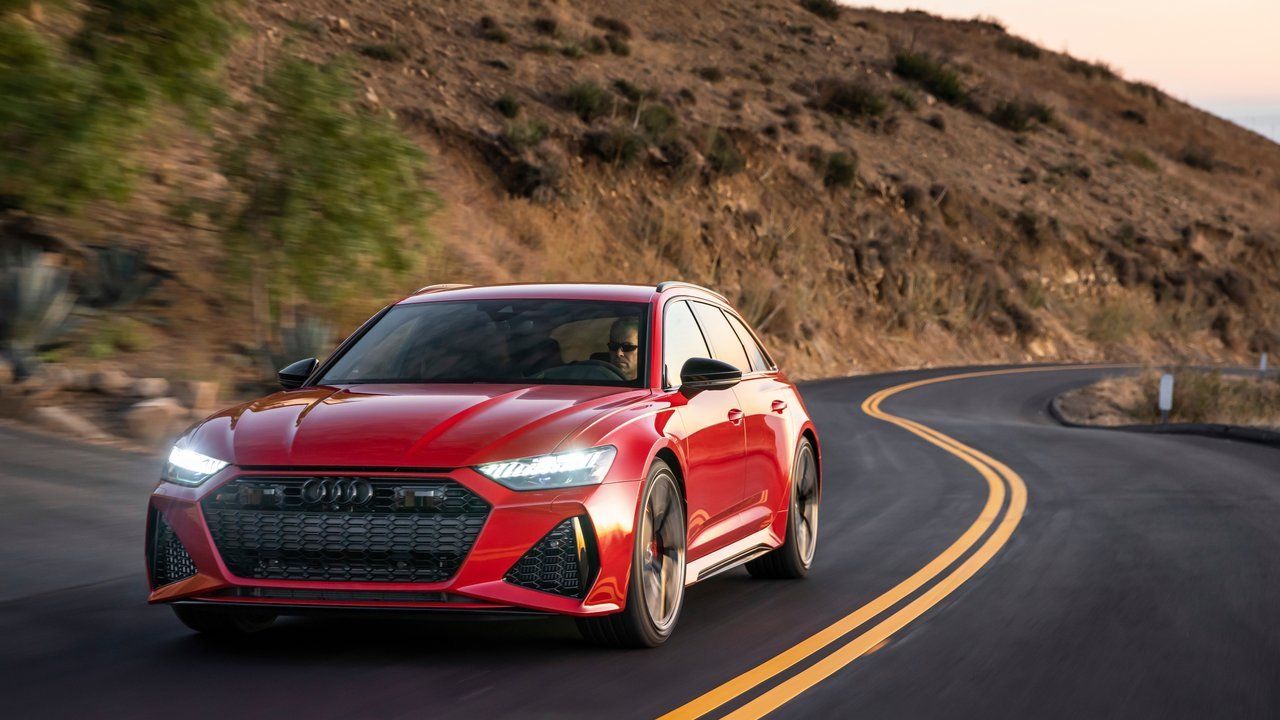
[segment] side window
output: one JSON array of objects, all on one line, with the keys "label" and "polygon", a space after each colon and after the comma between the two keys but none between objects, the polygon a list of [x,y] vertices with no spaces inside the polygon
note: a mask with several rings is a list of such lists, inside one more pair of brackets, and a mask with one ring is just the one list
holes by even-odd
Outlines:
[{"label": "side window", "polygon": [[684,363],[690,358],[711,356],[701,332],[687,303],[683,301],[669,302],[665,307],[662,342],[665,374],[664,386],[678,386],[680,382],[680,371]]},{"label": "side window", "polygon": [[762,371],[774,369],[760,347],[746,327],[740,320],[731,314],[725,313],[729,321],[748,353],[753,371]]},{"label": "side window", "polygon": [[710,344],[715,359],[730,363],[744,372],[751,372],[751,366],[742,344],[719,308],[699,302],[692,302],[692,307],[699,324]]}]

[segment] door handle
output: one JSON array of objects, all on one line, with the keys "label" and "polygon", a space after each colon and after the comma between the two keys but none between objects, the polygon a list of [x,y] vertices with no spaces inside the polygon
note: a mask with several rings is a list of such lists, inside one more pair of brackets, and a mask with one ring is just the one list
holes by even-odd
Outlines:
[{"label": "door handle", "polygon": [[771,410],[776,413],[780,414],[784,412],[788,406],[786,402],[782,400],[774,400],[771,404]]},{"label": "door handle", "polygon": [[727,418],[730,423],[734,425],[737,425],[741,423],[743,419],[743,412],[739,409],[735,409],[728,410]]}]

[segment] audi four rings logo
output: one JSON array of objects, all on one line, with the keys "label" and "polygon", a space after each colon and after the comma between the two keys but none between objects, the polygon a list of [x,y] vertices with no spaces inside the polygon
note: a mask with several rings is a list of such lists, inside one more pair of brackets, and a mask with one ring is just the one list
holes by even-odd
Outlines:
[{"label": "audi four rings logo", "polygon": [[303,485],[301,493],[302,502],[309,504],[363,505],[373,497],[373,487],[369,481],[358,478],[313,478]]}]

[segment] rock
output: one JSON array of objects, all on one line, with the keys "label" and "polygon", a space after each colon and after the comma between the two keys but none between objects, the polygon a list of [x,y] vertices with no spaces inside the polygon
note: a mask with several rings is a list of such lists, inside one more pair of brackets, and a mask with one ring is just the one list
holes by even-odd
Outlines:
[{"label": "rock", "polygon": [[143,378],[135,381],[133,385],[132,392],[134,396],[145,398],[156,398],[164,396],[168,394],[170,386],[169,382],[163,378]]},{"label": "rock", "polygon": [[0,386],[10,385],[14,382],[15,376],[13,365],[7,360],[0,358]]},{"label": "rock", "polygon": [[217,382],[209,381],[182,381],[175,384],[175,396],[184,407],[199,413],[206,413],[217,409],[217,401],[219,386]]},{"label": "rock", "polygon": [[123,395],[132,389],[133,381],[126,373],[117,369],[105,369],[93,373],[90,380],[91,388],[98,392],[109,395]]},{"label": "rock", "polygon": [[177,427],[185,413],[180,403],[173,398],[165,397],[144,400],[133,405],[125,412],[123,417],[129,436],[147,445],[157,445],[178,432],[181,428]]},{"label": "rock", "polygon": [[342,33],[349,32],[351,28],[349,20],[348,19],[334,16],[327,16],[326,21],[330,31],[336,33]]},{"label": "rock", "polygon": [[65,407],[53,406],[36,407],[30,415],[36,424],[51,430],[76,436],[83,439],[100,440],[109,438],[106,434],[85,417]]}]

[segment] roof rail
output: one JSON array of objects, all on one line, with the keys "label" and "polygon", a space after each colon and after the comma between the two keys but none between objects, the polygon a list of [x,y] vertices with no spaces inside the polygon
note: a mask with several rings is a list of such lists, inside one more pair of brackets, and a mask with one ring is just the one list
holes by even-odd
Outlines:
[{"label": "roof rail", "polygon": [[681,281],[663,281],[656,286],[656,292],[660,293],[671,287],[683,287],[692,288],[706,292],[719,299],[727,303],[730,301],[722,294],[699,285],[692,283]]},{"label": "roof rail", "polygon": [[438,292],[448,290],[472,287],[470,284],[436,284],[422,287],[415,291],[413,295]]}]

